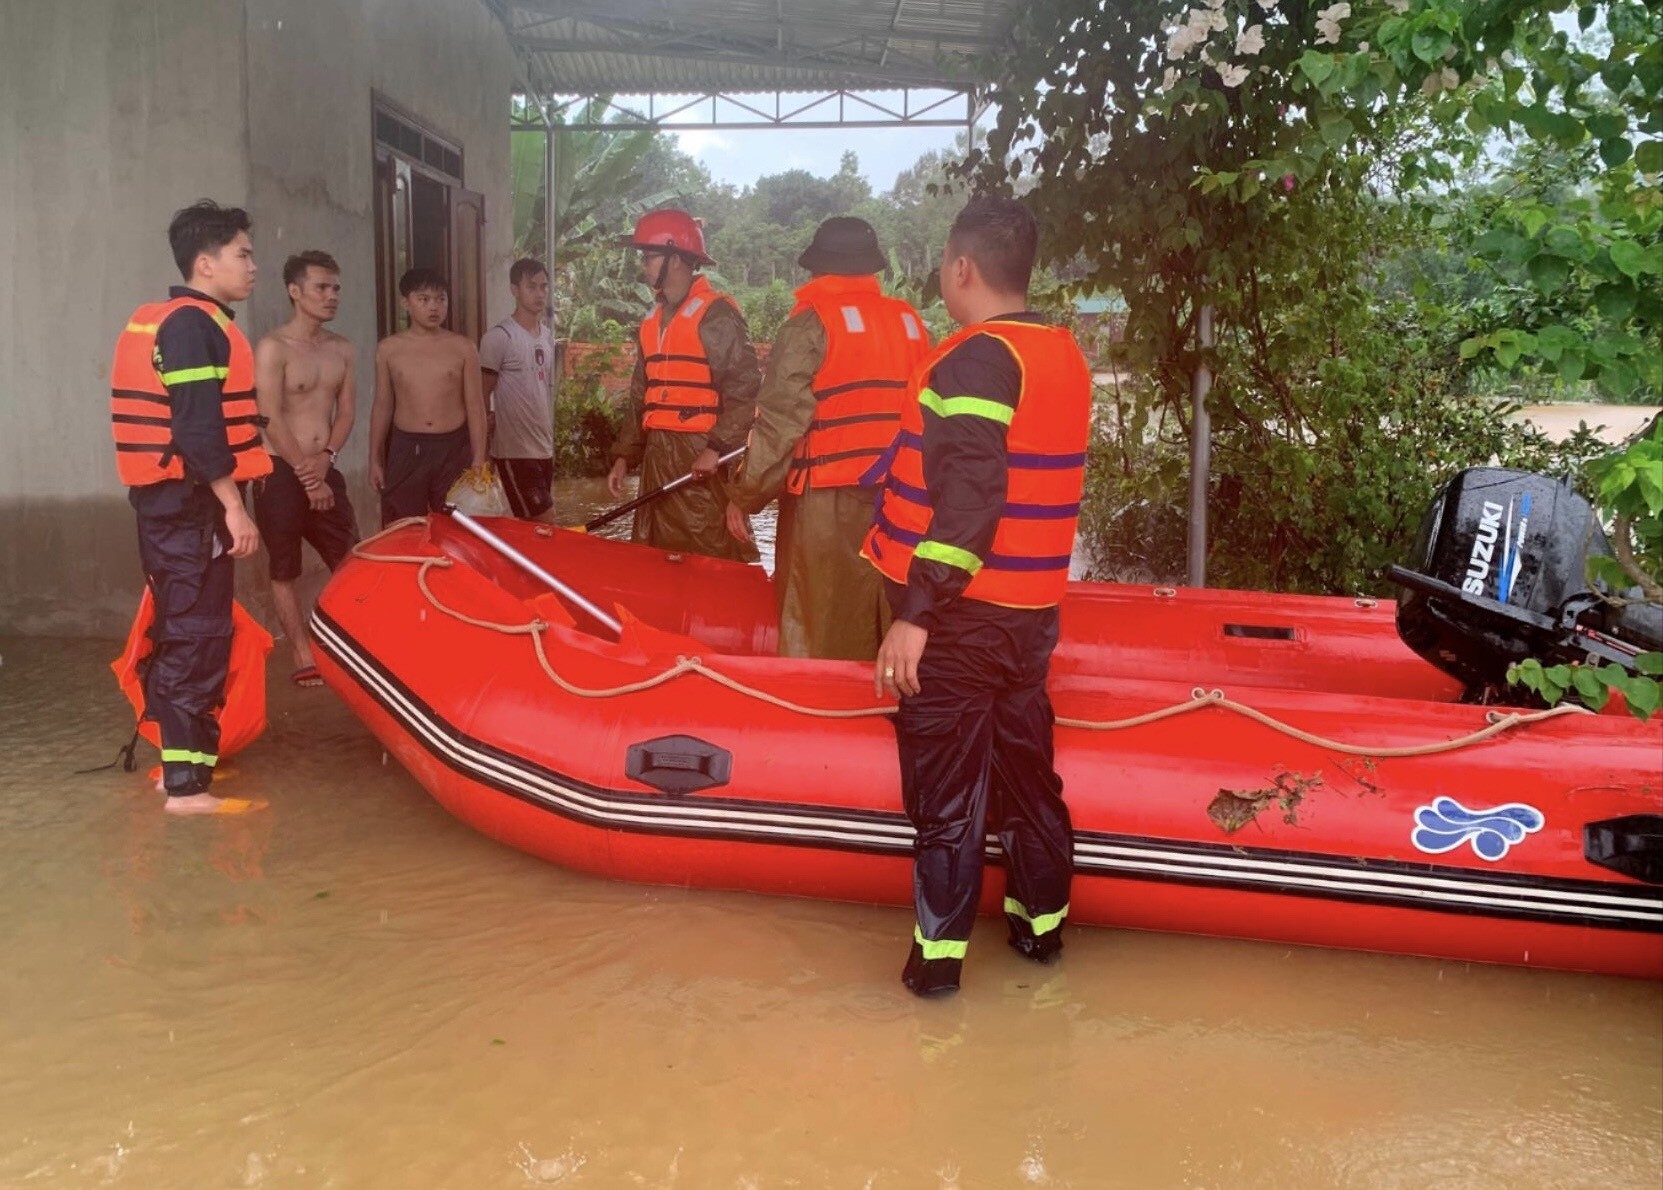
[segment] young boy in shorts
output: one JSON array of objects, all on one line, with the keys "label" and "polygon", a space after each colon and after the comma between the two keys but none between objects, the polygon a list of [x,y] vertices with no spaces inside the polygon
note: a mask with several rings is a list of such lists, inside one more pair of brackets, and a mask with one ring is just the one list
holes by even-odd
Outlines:
[{"label": "young boy in shorts", "polygon": [[370,480],[381,496],[382,525],[442,509],[451,487],[464,471],[482,465],[486,458],[486,424],[478,350],[468,339],[443,327],[449,304],[448,283],[431,269],[413,268],[399,280],[400,302],[410,318],[410,328],[379,342],[376,353],[376,387],[371,419]]}]

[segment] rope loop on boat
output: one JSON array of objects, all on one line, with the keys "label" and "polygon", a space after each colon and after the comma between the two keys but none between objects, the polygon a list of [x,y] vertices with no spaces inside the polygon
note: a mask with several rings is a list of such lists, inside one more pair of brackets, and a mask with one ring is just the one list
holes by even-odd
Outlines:
[{"label": "rope loop on boat", "polygon": [[[543,635],[551,625],[539,618],[515,625],[479,619],[446,605],[429,586],[428,571],[451,567],[453,561],[445,555],[395,555],[371,553],[364,548],[379,538],[411,524],[421,524],[425,518],[405,518],[353,547],[352,554],[368,561],[417,565],[416,582],[424,597],[440,612],[470,626],[512,636],[530,636],[538,662],[548,678],[567,694],[586,699],[607,699],[646,691],[693,673],[735,692],[797,714],[824,719],[849,719],[893,715],[899,708],[894,704],[844,709],[807,706],[747,684],[704,664],[700,656],[677,655],[672,666],[639,681],[605,688],[585,688],[572,683],[557,671],[544,648]],[[1586,715],[1595,713],[1581,706],[1562,705],[1538,712],[1488,712],[1485,728],[1452,739],[1416,746],[1376,747],[1351,744],[1310,733],[1230,698],[1222,689],[1196,686],[1185,701],[1134,716],[1109,721],[1056,717],[1057,726],[1084,731],[1111,731],[1135,728],[1210,707],[1244,716],[1268,728],[1318,748],[1350,755],[1377,758],[1403,758],[1433,755],[1461,749],[1527,725],[1567,715]]]}]

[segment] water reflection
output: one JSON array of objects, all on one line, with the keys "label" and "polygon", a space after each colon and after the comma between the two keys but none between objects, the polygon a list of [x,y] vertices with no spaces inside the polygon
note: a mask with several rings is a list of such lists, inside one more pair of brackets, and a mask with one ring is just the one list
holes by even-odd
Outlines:
[{"label": "water reflection", "polygon": [[0,1186],[103,1187],[1013,1187],[1460,1187],[1654,1189],[1663,1177],[1663,988],[1629,981],[1106,930],[1077,930],[1059,967],[1037,969],[1006,951],[997,922],[977,927],[963,995],[941,1004],[916,1001],[898,985],[911,918],[901,910],[614,883],[578,876],[492,843],[450,819],[329,694],[273,681],[268,735],[239,757],[231,791],[270,799],[261,816],[168,820],[139,772],[73,775],[124,743],[131,721],[106,668],[114,642],[0,640],[0,1070]]}]

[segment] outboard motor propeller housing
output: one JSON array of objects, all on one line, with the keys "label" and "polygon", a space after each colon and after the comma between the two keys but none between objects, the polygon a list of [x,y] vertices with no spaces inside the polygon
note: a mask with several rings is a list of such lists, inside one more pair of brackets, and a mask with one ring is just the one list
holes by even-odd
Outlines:
[{"label": "outboard motor propeller housing", "polygon": [[[1509,666],[1534,656],[1545,664],[1614,662],[1632,671],[1637,653],[1663,648],[1663,605],[1639,602],[1609,603],[1587,577],[1588,557],[1613,553],[1591,504],[1565,483],[1529,473],[1495,468],[1472,468],[1459,473],[1440,490],[1422,524],[1414,555],[1414,569],[1392,566],[1387,576],[1406,589],[1397,607],[1398,635],[1418,654],[1466,684],[1468,699],[1491,700],[1507,692],[1505,674]],[[1639,591],[1621,593],[1625,599],[1639,599]]]}]

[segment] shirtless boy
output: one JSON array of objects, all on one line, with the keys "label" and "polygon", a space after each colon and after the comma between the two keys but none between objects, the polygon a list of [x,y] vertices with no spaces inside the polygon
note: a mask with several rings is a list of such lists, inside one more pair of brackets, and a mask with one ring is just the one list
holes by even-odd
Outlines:
[{"label": "shirtless boy", "polygon": [[291,320],[260,340],[254,356],[259,411],[267,420],[264,439],[273,458],[273,473],[256,485],[254,504],[256,521],[269,553],[273,602],[294,656],[293,682],[304,687],[321,685],[295,588],[302,569],[302,541],[309,542],[331,572],[343,561],[357,540],[357,522],[335,459],[351,434],[355,415],[354,349],[347,339],[324,328],[336,315],[340,298],[340,271],[337,262],[325,252],[310,250],[289,257],[282,273],[293,310]]},{"label": "shirtless boy", "polygon": [[400,302],[410,318],[410,328],[379,342],[376,353],[376,388],[371,416],[370,480],[381,495],[382,525],[441,509],[451,486],[465,470],[482,465],[486,458],[486,424],[478,350],[467,338],[443,328],[449,304],[448,283],[431,269],[413,268],[399,280]]}]

